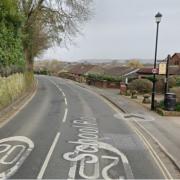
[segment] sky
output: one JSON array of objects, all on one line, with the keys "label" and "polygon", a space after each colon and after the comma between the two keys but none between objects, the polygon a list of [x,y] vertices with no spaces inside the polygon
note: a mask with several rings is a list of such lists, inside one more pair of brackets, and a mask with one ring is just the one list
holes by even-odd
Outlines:
[{"label": "sky", "polygon": [[159,11],[163,16],[159,27],[158,54],[158,58],[164,59],[168,54],[172,54],[175,52],[180,52],[180,0],[94,0],[93,6],[94,8],[93,16],[90,21],[85,23],[82,29],[82,34],[75,38],[74,39],[76,45],[69,45],[68,49],[60,47],[53,47],[47,50],[41,57],[41,59],[57,59],[65,61],[74,61],[90,59],[130,59],[134,58],[149,59],[154,59],[156,29],[155,14]]}]

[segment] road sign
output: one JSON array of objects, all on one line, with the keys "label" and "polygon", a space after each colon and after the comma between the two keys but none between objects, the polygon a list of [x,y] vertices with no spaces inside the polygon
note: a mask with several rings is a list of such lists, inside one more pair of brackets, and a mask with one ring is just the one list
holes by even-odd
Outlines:
[{"label": "road sign", "polygon": [[166,73],[166,63],[160,63],[159,66],[159,74],[161,75],[165,75]]},{"label": "road sign", "polygon": [[157,68],[153,68],[155,69],[152,69],[152,73],[155,74],[159,73],[158,72]]}]

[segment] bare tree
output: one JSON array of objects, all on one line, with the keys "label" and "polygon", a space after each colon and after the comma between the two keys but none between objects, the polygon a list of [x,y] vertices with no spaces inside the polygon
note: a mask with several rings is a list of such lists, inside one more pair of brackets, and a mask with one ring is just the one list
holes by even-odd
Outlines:
[{"label": "bare tree", "polygon": [[129,67],[134,68],[142,68],[143,66],[143,64],[138,60],[135,59],[127,61],[126,65]]},{"label": "bare tree", "polygon": [[60,44],[63,42],[65,43],[72,40],[72,37],[79,33],[80,25],[89,19],[91,13],[90,6],[92,0],[19,0],[19,6],[21,10],[25,17],[25,22],[22,30],[24,35],[23,44],[27,67],[27,69],[31,71],[33,68],[33,59],[44,50],[48,48],[54,44]]}]

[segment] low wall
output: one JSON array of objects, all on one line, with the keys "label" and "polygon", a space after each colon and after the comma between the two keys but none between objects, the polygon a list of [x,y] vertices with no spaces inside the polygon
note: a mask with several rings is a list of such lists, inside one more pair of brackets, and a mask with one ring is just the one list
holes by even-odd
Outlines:
[{"label": "low wall", "polygon": [[120,87],[120,83],[118,82],[107,82],[107,88],[112,88],[119,89]]},{"label": "low wall", "polygon": [[96,80],[88,79],[87,82],[88,85],[97,86],[95,87],[104,88],[115,88],[119,89],[120,87],[120,83],[118,82],[114,82],[104,81]]},{"label": "low wall", "polygon": [[7,77],[0,77],[0,110],[12,103],[15,100],[23,94],[26,90],[32,86],[32,82],[34,81],[34,78],[32,73],[26,73],[24,74],[20,73],[16,73],[18,74],[14,74]]}]

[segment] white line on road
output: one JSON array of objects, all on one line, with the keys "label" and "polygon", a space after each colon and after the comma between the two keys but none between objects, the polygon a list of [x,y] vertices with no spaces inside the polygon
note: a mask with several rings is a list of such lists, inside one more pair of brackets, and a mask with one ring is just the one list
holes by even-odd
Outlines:
[{"label": "white line on road", "polygon": [[53,142],[53,144],[52,144],[50,149],[47,155],[42,167],[38,175],[37,179],[42,179],[44,174],[49,162],[54,150],[59,138],[61,133],[58,132]]},{"label": "white line on road", "polygon": [[68,110],[66,107],[64,115],[62,122],[64,122],[62,123],[66,122]]},{"label": "white line on road", "polygon": [[55,82],[48,78],[49,81],[57,87],[57,88],[63,95],[65,98],[65,93],[63,91]]},{"label": "white line on road", "polygon": [[62,91],[63,96],[66,97],[65,93]]},{"label": "white line on road", "polygon": [[65,104],[67,107],[67,100],[68,99],[64,98]]}]

